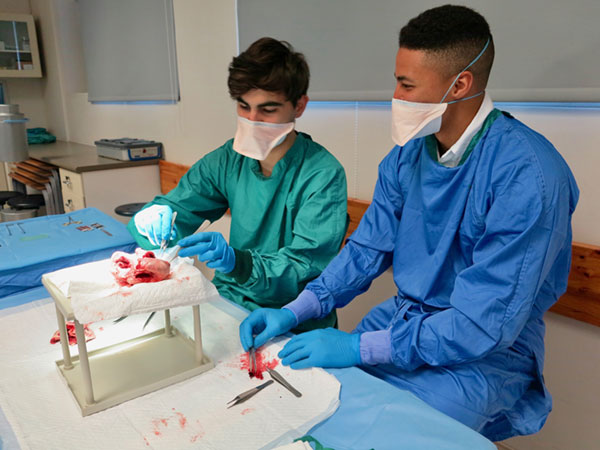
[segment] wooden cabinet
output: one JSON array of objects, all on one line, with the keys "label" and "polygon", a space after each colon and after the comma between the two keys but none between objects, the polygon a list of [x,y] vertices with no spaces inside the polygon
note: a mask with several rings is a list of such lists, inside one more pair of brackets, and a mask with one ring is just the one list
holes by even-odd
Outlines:
[{"label": "wooden cabinet", "polygon": [[85,198],[83,186],[83,179],[82,175],[65,169],[59,169],[60,177],[61,189],[63,200],[63,205],[66,213],[76,210],[85,208]]},{"label": "wooden cabinet", "polygon": [[15,77],[42,77],[42,72],[40,62],[37,39],[34,20],[32,15],[12,14],[1,13],[0,16],[0,78]]}]

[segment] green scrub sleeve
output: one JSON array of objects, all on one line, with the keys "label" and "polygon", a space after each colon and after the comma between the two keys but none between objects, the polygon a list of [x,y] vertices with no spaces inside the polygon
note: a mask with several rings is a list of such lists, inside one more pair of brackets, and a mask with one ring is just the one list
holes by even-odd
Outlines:
[{"label": "green scrub sleeve", "polygon": [[[176,224],[177,228],[177,237],[170,242],[170,246],[174,245],[181,239],[194,233],[205,220],[212,222],[220,218],[228,210],[228,203],[224,192],[225,180],[225,167],[227,167],[227,153],[219,150],[210,153],[193,165],[183,176],[176,187],[167,194],[158,196],[144,206],[144,209],[155,204],[167,205],[177,212]],[[128,229],[140,247],[147,249],[154,248],[147,238],[138,233],[133,217],[128,224]]]},{"label": "green scrub sleeve", "polygon": [[242,284],[246,283],[251,274],[252,270],[252,255],[250,251],[246,250],[239,250],[234,248],[235,258],[235,266],[232,272],[228,273],[227,275],[235,279],[236,283]]}]

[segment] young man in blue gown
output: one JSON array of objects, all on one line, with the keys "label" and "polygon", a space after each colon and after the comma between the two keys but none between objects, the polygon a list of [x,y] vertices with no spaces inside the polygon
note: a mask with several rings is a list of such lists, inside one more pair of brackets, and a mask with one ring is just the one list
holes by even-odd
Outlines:
[{"label": "young man in blue gown", "polygon": [[566,289],[571,256],[571,216],[578,200],[578,189],[568,166],[550,142],[507,113],[497,110],[485,91],[494,56],[494,44],[486,19],[467,7],[447,5],[425,11],[401,29],[395,67],[396,86],[392,103],[392,137],[397,144],[381,163],[373,200],[356,231],[350,236],[344,249],[301,294],[281,310],[258,309],[239,326],[243,348],[260,347],[270,338],[285,332],[308,319],[322,317],[367,290],[372,280],[392,266],[397,293],[371,310],[351,334],[333,329],[318,330],[293,337],[279,353],[283,363],[295,368],[361,366],[364,370],[414,394],[432,406],[494,440],[538,432],[551,410],[551,399],[542,377],[544,357],[544,314]]}]

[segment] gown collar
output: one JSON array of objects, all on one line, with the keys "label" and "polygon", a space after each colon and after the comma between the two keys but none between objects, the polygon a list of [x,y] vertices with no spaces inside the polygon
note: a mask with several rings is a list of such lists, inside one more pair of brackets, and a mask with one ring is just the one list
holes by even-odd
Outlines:
[{"label": "gown collar", "polygon": [[251,163],[252,171],[259,179],[268,180],[281,178],[282,174],[284,174],[287,168],[297,157],[301,153],[300,149],[304,145],[305,135],[301,132],[295,131],[297,135],[293,144],[282,158],[276,163],[270,176],[266,176],[262,173],[259,161],[257,160],[252,160]]}]

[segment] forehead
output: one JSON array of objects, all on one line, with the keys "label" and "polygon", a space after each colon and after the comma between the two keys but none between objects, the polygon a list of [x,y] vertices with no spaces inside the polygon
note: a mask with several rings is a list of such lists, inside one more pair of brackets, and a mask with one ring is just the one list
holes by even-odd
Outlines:
[{"label": "forehead", "polygon": [[250,105],[258,105],[266,103],[278,103],[285,104],[289,102],[284,94],[281,92],[266,91],[261,89],[253,89],[240,96],[243,101]]},{"label": "forehead", "polygon": [[416,50],[404,48],[399,48],[396,55],[395,72],[395,77],[404,77],[416,81],[443,78],[438,64],[435,63],[433,56],[421,50]]}]

